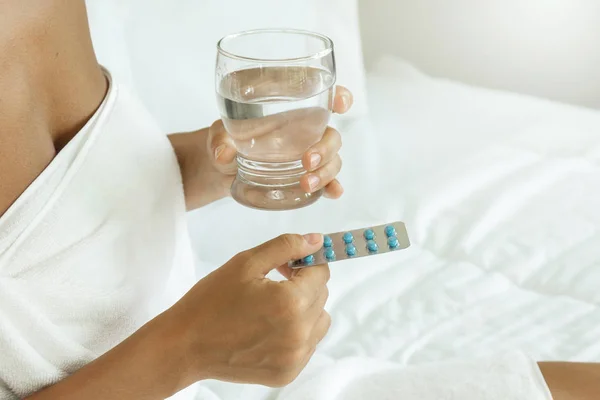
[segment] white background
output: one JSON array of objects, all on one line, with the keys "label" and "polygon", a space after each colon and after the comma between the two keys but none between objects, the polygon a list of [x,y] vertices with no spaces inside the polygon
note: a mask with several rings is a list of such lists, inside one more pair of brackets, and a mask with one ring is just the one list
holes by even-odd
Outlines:
[{"label": "white background", "polygon": [[514,91],[592,107],[600,108],[600,1],[596,0],[360,0],[360,13],[364,52],[368,68],[383,54],[389,53],[400,56],[431,74],[459,80],[477,85]]}]

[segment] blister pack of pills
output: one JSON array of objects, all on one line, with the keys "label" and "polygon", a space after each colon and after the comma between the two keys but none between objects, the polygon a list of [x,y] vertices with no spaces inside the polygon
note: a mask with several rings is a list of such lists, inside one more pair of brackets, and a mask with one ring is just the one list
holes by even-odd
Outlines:
[{"label": "blister pack of pills", "polygon": [[403,249],[408,248],[410,243],[404,222],[394,222],[388,224],[334,233],[324,235],[323,247],[317,252],[302,259],[298,260],[290,261],[288,265],[292,268],[302,268],[327,263],[386,253]]}]

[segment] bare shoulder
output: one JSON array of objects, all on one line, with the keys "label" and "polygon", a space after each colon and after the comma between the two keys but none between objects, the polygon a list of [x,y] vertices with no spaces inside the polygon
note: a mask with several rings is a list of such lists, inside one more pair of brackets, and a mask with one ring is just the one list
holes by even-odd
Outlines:
[{"label": "bare shoulder", "polygon": [[71,139],[90,117],[100,104],[106,92],[106,82],[93,51],[88,25],[84,0],[24,0],[20,1],[0,0],[0,94],[0,187],[0,217],[52,160],[60,149]]}]

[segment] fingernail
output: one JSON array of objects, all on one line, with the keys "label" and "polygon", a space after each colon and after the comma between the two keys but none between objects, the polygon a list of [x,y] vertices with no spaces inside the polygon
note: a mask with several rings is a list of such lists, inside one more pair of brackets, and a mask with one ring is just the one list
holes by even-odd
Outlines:
[{"label": "fingernail", "polygon": [[316,244],[321,243],[322,239],[322,236],[319,234],[314,233],[310,234],[307,234],[303,236],[308,243],[313,245]]},{"label": "fingernail", "polygon": [[320,163],[322,158],[321,157],[318,153],[312,153],[310,157],[310,164],[311,168],[316,168]]},{"label": "fingernail", "polygon": [[318,185],[320,181],[319,177],[315,175],[309,175],[308,180],[308,181],[311,191],[315,189]]},{"label": "fingernail", "polygon": [[215,160],[217,160],[222,153],[225,148],[225,145],[219,145],[215,150],[214,152]]},{"label": "fingernail", "polygon": [[346,93],[345,93],[340,97],[342,98],[342,102],[344,106],[345,110],[346,109],[349,107],[350,99],[350,95]]}]

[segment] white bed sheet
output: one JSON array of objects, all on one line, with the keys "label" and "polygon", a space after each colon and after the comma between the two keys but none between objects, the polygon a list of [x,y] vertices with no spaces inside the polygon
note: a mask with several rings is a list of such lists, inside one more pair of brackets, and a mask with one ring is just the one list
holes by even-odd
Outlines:
[{"label": "white bed sheet", "polygon": [[454,358],[476,357],[522,349],[536,359],[592,361],[600,362],[600,172],[600,113],[523,96],[487,90],[427,77],[399,60],[383,60],[368,79],[371,120],[359,119],[340,127],[344,136],[344,168],[341,177],[347,191],[338,202],[324,201],[295,212],[271,213],[246,209],[227,199],[190,215],[190,230],[202,275],[224,262],[235,253],[284,232],[335,231],[399,219],[406,221],[413,245],[406,251],[333,264],[328,307],[334,320],[330,333],[320,348],[318,357],[337,359],[352,356],[369,356],[411,365]]}]

